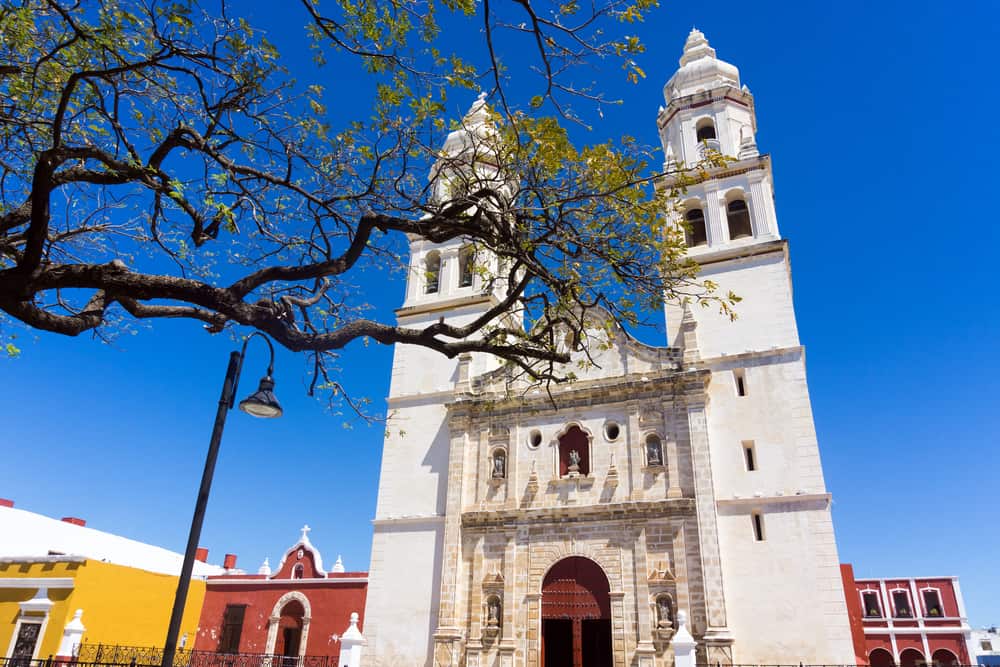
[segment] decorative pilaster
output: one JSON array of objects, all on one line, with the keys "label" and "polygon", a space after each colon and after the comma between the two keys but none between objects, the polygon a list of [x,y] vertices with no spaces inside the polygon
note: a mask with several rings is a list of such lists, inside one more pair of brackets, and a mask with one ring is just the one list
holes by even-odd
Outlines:
[{"label": "decorative pilaster", "polygon": [[672,400],[665,400],[663,404],[664,426],[667,466],[667,499],[681,498],[683,494],[680,484],[680,467],[677,440],[677,431],[674,412],[675,408]]},{"label": "decorative pilaster", "polygon": [[777,228],[772,226],[771,221],[775,219],[773,208],[773,200],[770,196],[769,188],[765,180],[765,175],[763,171],[754,171],[749,174],[750,184],[750,195],[749,199],[752,228],[754,236],[758,238],[777,234]]},{"label": "decorative pilaster", "polygon": [[652,639],[652,625],[650,617],[649,601],[650,597],[647,575],[650,568],[647,556],[646,531],[644,526],[639,529],[634,545],[634,569],[637,622],[639,639],[636,651],[639,667],[652,667],[655,654],[655,649]]},{"label": "decorative pilaster", "polygon": [[697,322],[691,312],[688,302],[684,300],[680,330],[680,340],[683,351],[683,361],[685,365],[690,365],[700,360],[700,352],[698,347],[697,330]]},{"label": "decorative pilaster", "polygon": [[629,481],[628,498],[635,500],[639,500],[643,498],[641,479],[643,463],[641,429],[639,421],[640,417],[640,406],[638,401],[629,401],[627,405],[628,415],[628,423],[626,449],[628,457],[627,468],[629,475]]},{"label": "decorative pilaster", "polygon": [[[461,506],[464,489],[465,463],[465,442],[468,429],[468,418],[464,415],[450,419],[449,427],[451,434],[447,487],[446,510],[441,569],[441,590],[438,614],[438,626],[434,636],[434,667],[457,667],[462,651],[462,631],[456,613],[463,595],[460,579],[462,566],[461,533]],[[478,466],[471,464],[471,470],[476,471]],[[471,483],[477,483],[474,478]]]},{"label": "decorative pilaster", "polygon": [[705,210],[707,221],[707,228],[708,242],[710,246],[727,242],[729,238],[728,229],[724,212],[724,203],[722,199],[722,194],[717,183],[709,181],[705,186]]},{"label": "decorative pilaster", "polygon": [[[712,661],[731,662],[731,655],[726,655],[732,640],[728,630],[721,561],[711,457],[707,431],[706,408],[703,397],[698,400],[689,400],[687,406],[689,435],[694,477],[695,497],[700,547],[702,576],[704,583],[707,627],[704,635],[705,643],[714,657]],[[720,656],[720,652],[710,649],[721,648],[724,655]]]}]

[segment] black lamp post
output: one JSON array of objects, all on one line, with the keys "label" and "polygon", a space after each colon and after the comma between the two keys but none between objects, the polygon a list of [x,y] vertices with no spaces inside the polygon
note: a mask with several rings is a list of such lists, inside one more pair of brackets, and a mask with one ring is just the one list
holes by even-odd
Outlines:
[{"label": "black lamp post", "polygon": [[281,417],[282,409],[273,392],[274,382],[272,377],[274,360],[274,348],[269,339],[259,332],[255,332],[246,338],[240,351],[233,351],[230,357],[215,420],[190,530],[182,568],[178,582],[162,658],[162,667],[172,667],[196,553],[199,541],[219,448],[228,411],[234,406],[235,397],[247,345],[252,338],[259,336],[267,343],[271,355],[266,374],[260,381],[257,391],[238,403],[241,410],[255,417],[268,418]]}]

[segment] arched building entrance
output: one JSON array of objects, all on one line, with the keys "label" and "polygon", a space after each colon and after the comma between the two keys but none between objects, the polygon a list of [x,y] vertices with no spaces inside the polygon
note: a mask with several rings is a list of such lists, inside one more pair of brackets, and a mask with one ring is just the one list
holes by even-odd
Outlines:
[{"label": "arched building entrance", "polygon": [[882,648],[878,648],[871,651],[869,655],[869,663],[871,667],[894,667],[895,665],[892,654],[888,651]]},{"label": "arched building entrance", "polygon": [[900,658],[899,663],[900,667],[921,667],[926,665],[926,661],[922,653],[921,653],[915,649],[907,648],[900,653]]},{"label": "arched building entrance", "polygon": [[573,556],[557,562],[544,578],[542,586],[542,667],[612,667],[612,635],[610,587],[607,577],[597,564],[585,557]]},{"label": "arched building entrance", "polygon": [[282,596],[275,604],[269,619],[265,653],[281,657],[280,662],[276,661],[280,667],[294,667],[299,664],[306,651],[311,614],[311,605],[305,595],[297,591],[292,591]]}]

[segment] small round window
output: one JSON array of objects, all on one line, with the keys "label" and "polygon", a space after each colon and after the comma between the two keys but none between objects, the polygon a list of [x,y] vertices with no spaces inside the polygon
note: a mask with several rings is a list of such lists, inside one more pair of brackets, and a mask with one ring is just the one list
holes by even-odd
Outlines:
[{"label": "small round window", "polygon": [[620,435],[620,426],[617,422],[609,420],[604,424],[604,433],[607,440],[614,441],[618,439]]},{"label": "small round window", "polygon": [[533,449],[539,447],[542,441],[542,433],[536,429],[531,431],[528,437],[528,442],[529,446]]}]

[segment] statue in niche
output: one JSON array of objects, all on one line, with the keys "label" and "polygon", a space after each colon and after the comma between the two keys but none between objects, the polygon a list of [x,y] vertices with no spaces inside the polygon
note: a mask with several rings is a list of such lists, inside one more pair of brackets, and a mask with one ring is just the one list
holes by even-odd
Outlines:
[{"label": "statue in niche", "polygon": [[487,621],[487,625],[491,627],[495,627],[499,625],[500,611],[500,603],[498,598],[494,597],[488,601],[487,610],[488,608]]},{"label": "statue in niche", "polygon": [[574,449],[569,451],[569,462],[568,471],[571,473],[578,473],[579,471],[581,458],[579,452]]},{"label": "statue in niche", "polygon": [[668,628],[672,627],[672,622],[670,602],[669,598],[666,596],[662,596],[657,599],[657,614],[658,622],[657,624],[659,628]]},{"label": "statue in niche", "polygon": [[501,479],[505,478],[505,457],[502,451],[494,454],[492,476],[495,479]]},{"label": "statue in niche", "polygon": [[662,459],[662,448],[661,441],[656,436],[651,436],[647,441],[646,445],[647,449],[647,464],[650,466],[659,466],[663,464]]}]

